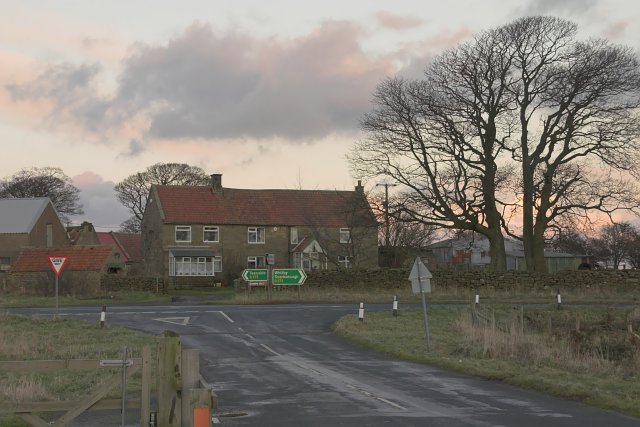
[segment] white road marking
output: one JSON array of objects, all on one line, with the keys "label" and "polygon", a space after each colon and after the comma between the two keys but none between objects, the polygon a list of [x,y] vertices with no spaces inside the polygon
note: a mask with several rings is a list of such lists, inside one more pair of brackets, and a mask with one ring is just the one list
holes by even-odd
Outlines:
[{"label": "white road marking", "polygon": [[227,319],[230,323],[234,323],[234,322],[227,314],[222,311],[218,311],[218,313],[219,313]]},{"label": "white road marking", "polygon": [[216,417],[212,417],[212,420],[213,424],[220,424],[220,420]]},{"label": "white road marking", "polygon": [[168,318],[161,318],[153,319],[153,320],[167,323],[179,325],[184,326],[188,325],[190,318],[191,317],[172,317]]},{"label": "white road marking", "polygon": [[265,344],[261,344],[261,346],[270,352],[277,356],[281,356],[281,355],[272,349],[267,345]]},{"label": "white road marking", "polygon": [[256,340],[255,339],[252,335],[248,334],[244,334],[252,340]]}]

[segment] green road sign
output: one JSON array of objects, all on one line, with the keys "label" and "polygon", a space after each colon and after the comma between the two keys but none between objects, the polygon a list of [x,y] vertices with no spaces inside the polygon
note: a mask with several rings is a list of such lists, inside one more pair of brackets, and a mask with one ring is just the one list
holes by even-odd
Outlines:
[{"label": "green road sign", "polygon": [[242,278],[246,281],[261,281],[266,282],[268,279],[268,269],[245,269],[242,274]]},{"label": "green road sign", "polygon": [[306,273],[301,269],[272,269],[272,281],[273,285],[302,285],[305,281],[307,277]]}]

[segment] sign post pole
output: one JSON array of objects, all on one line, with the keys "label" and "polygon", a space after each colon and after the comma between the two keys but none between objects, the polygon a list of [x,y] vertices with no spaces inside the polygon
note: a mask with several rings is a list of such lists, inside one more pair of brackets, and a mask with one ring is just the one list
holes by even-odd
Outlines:
[{"label": "sign post pole", "polygon": [[430,351],[430,334],[428,322],[426,299],[425,293],[431,292],[431,285],[430,281],[432,277],[431,273],[419,257],[416,257],[414,264],[409,277],[412,284],[412,289],[414,294],[420,293],[421,295],[424,316],[425,332],[425,336],[427,351]]},{"label": "sign post pole", "polygon": [[49,256],[49,261],[54,271],[56,276],[55,283],[55,307],[56,305],[55,317],[58,317],[59,313],[59,300],[58,302],[59,294],[59,276],[67,260],[67,257],[55,256]]},{"label": "sign post pole", "polygon": [[421,292],[422,303],[424,315],[425,331],[426,338],[427,350],[430,351],[430,333],[429,329],[427,311],[426,298],[423,285],[422,283],[422,279],[420,276],[418,279],[419,281]]}]

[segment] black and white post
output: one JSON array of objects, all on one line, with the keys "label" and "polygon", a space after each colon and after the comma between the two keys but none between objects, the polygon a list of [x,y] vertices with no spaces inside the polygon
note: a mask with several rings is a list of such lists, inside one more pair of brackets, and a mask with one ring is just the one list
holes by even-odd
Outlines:
[{"label": "black and white post", "polygon": [[364,303],[361,302],[359,306],[358,317],[359,321],[362,322],[364,321]]},{"label": "black and white post", "polygon": [[100,318],[100,326],[103,327],[105,326],[106,314],[106,305],[103,305],[102,308]]},{"label": "black and white post", "polygon": [[475,302],[476,306],[479,305],[480,301],[479,289],[477,287],[475,290]]},{"label": "black and white post", "polygon": [[557,309],[560,310],[561,310],[561,303],[562,305],[561,294],[559,288],[557,290]]},{"label": "black and white post", "polygon": [[397,317],[398,315],[398,300],[396,295],[394,295],[393,302],[392,312],[394,317]]}]

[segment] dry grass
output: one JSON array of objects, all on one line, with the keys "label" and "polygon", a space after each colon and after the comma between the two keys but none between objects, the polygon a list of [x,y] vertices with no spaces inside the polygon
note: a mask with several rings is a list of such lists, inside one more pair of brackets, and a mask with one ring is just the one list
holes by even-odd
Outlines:
[{"label": "dry grass", "polygon": [[630,321],[634,331],[640,330],[640,309],[591,307],[567,307],[559,311],[553,306],[493,306],[484,312],[485,321],[473,323],[469,308],[443,305],[429,307],[429,321],[432,334],[432,351],[425,351],[421,310],[401,310],[401,315],[395,318],[386,313],[369,313],[361,323],[354,314],[341,319],[332,327],[339,335],[364,345],[400,358],[432,364],[553,394],[580,400],[593,405],[626,413],[638,417],[640,412],[640,339],[634,337],[627,329]]}]

